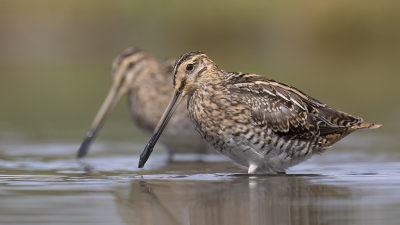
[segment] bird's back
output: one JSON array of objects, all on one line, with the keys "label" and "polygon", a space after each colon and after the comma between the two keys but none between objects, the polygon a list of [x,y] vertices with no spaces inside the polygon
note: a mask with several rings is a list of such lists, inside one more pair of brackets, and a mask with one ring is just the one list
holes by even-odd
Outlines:
[{"label": "bird's back", "polygon": [[380,124],[374,124],[363,122],[362,118],[356,117],[344,112],[336,110],[302,92],[296,88],[280,82],[257,75],[240,73],[235,75],[230,75],[231,92],[237,95],[251,107],[254,121],[261,126],[267,126],[272,128],[275,132],[288,137],[298,137],[305,138],[313,136],[324,136],[342,134],[347,134],[359,129],[372,129],[381,126]]}]

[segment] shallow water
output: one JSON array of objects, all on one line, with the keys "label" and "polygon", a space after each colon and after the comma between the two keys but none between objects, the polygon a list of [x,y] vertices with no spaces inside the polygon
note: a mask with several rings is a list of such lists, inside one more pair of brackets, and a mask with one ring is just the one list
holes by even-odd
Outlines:
[{"label": "shallow water", "polygon": [[[204,156],[192,155],[175,157],[173,162],[168,161],[160,146],[143,169],[137,169],[138,156],[145,143],[96,142],[87,158],[78,163],[74,158],[78,143],[5,143],[1,144],[0,167],[0,224],[209,224],[397,224],[400,219],[400,155],[390,143],[394,143],[395,138],[355,135],[347,138],[321,156],[315,156],[310,160],[289,170],[287,175],[261,176],[247,175],[246,170],[235,165],[221,156]],[[84,168],[92,170],[85,172]]]}]

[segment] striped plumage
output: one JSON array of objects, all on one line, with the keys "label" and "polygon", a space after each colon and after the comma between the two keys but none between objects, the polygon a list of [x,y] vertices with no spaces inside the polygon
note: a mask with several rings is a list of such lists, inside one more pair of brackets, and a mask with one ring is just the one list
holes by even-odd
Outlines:
[{"label": "striped plumage", "polygon": [[322,152],[353,131],[360,129],[376,128],[381,125],[362,122],[362,119],[333,109],[293,87],[255,74],[240,73],[229,73],[219,68],[211,59],[201,52],[189,52],[176,61],[173,69],[175,94],[178,101],[184,96],[188,95],[188,109],[190,117],[201,137],[209,143],[214,149],[228,157],[235,162],[249,168],[248,173],[282,173],[288,168],[310,158],[314,154]]},{"label": "striped plumage", "polygon": [[[88,151],[91,142],[99,130],[107,115],[123,95],[127,94],[128,106],[129,112],[134,123],[143,131],[148,134],[153,131],[162,115],[163,110],[167,106],[172,89],[171,84],[173,79],[172,70],[175,60],[171,59],[159,62],[148,53],[137,48],[127,48],[116,57],[112,64],[112,69],[113,83],[108,95],[96,116],[78,152],[78,157],[83,157]],[[177,109],[177,115],[172,118],[170,127],[167,130],[161,141],[168,149],[170,156],[174,153],[215,153],[215,151],[202,140],[194,130],[192,124],[189,119],[185,104]]]}]

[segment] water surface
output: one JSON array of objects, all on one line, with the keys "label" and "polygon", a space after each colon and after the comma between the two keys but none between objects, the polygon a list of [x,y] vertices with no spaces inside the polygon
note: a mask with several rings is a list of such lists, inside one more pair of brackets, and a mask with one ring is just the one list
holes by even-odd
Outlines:
[{"label": "water surface", "polygon": [[[145,143],[96,142],[87,158],[79,163],[73,158],[77,148],[76,143],[10,143],[1,145],[0,170],[0,224],[364,224],[398,224],[400,207],[400,155],[388,141],[394,142],[395,138],[355,135],[349,137],[327,152],[289,170],[287,175],[247,175],[245,169],[239,167],[220,156],[176,156],[174,162],[170,162],[159,146],[143,170],[137,168],[138,156]],[[91,172],[85,172],[84,168],[91,168]],[[377,151],[377,146],[381,146],[382,151]]]}]

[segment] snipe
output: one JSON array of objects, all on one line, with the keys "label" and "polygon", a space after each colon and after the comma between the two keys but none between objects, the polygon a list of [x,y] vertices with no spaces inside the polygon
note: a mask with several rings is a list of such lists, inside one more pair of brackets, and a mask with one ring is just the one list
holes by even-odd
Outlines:
[{"label": "snipe", "polygon": [[201,52],[189,52],[180,57],[176,62],[173,69],[174,81],[173,80],[174,92],[170,103],[141,156],[139,167],[143,167],[160,135],[183,97],[188,95],[188,111],[196,130],[214,149],[228,157],[235,162],[249,168],[247,173],[284,173],[286,169],[308,159],[313,155],[321,153],[355,130],[379,128],[380,124],[366,123],[360,118],[333,109],[293,87],[283,83],[257,75],[238,72],[231,73],[220,69],[208,56]]},{"label": "snipe", "polygon": [[[174,60],[170,59],[162,62],[156,60],[145,51],[135,48],[128,48],[118,55],[113,62],[112,67],[113,84],[104,102],[96,116],[77,154],[78,158],[85,156],[88,151],[90,143],[96,135],[110,110],[115,106],[118,101],[124,94],[128,94],[128,106],[131,117],[135,124],[143,131],[149,134],[154,130],[163,111],[168,104],[170,95],[173,91],[170,85],[173,78],[172,71]],[[204,142],[194,130],[186,110],[186,103],[177,109],[177,115],[172,118],[171,122],[171,126],[167,127],[166,132],[161,141],[168,148],[170,155],[174,153],[216,153],[213,149]]]}]

